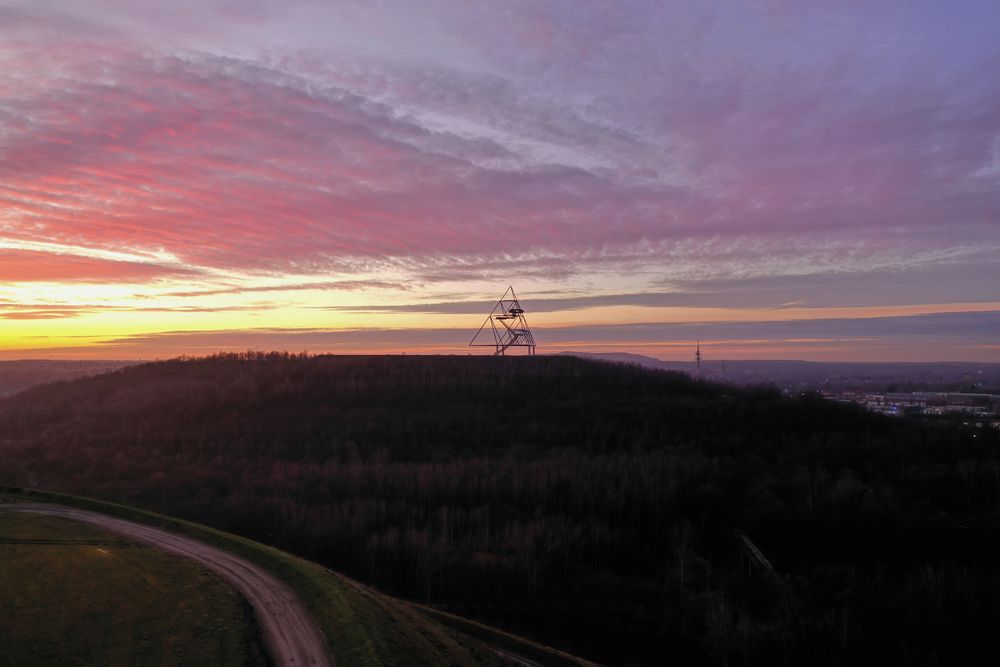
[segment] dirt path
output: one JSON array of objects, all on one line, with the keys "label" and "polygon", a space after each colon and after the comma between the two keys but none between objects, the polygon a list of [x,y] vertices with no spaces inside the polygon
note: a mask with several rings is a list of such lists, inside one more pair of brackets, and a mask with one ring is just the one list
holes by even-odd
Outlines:
[{"label": "dirt path", "polygon": [[88,523],[190,559],[217,573],[245,597],[253,609],[264,634],[265,641],[278,665],[299,667],[308,666],[322,667],[333,665],[333,660],[327,653],[324,637],[292,590],[285,584],[259,567],[235,555],[192,539],[163,530],[92,512],[55,505],[30,503],[17,503],[9,505],[0,505],[0,511],[28,512],[57,516]]}]

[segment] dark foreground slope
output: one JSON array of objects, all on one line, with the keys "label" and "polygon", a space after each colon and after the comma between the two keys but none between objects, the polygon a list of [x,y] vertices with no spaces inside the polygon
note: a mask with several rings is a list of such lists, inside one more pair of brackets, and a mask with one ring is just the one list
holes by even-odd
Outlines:
[{"label": "dark foreground slope", "polygon": [[[197,520],[287,548],[392,592],[489,621],[612,664],[661,664],[669,654],[680,664],[840,664],[849,661],[985,663],[992,659],[1000,607],[1000,450],[997,433],[893,422],[817,399],[790,399],[773,392],[698,385],[679,375],[564,358],[233,356],[142,365],[105,376],[34,389],[0,403],[0,481],[124,500]],[[769,572],[739,535],[758,546],[776,570]]]}]

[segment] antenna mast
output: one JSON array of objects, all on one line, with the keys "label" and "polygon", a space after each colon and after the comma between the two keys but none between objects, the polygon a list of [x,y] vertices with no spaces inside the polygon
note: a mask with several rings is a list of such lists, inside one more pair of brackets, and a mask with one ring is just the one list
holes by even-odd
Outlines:
[{"label": "antenna mast", "polygon": [[700,381],[701,362],[702,356],[700,349],[700,340],[698,340],[697,345],[695,357],[696,363],[696,380]]},{"label": "antenna mast", "polygon": [[[512,347],[527,347],[529,356],[535,354],[535,343],[532,334],[524,316],[524,310],[520,305],[511,285],[498,302],[470,342],[470,346],[495,347],[495,356],[504,356],[506,351]],[[488,336],[492,332],[492,339]]]}]

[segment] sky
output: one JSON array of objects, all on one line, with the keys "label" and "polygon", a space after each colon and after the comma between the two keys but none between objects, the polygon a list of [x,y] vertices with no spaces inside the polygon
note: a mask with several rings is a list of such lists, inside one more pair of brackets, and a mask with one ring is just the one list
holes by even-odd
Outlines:
[{"label": "sky", "polygon": [[1000,361],[1000,22],[997,2],[746,0],[742,2],[566,0],[485,2],[388,0],[0,0],[0,358],[156,358],[250,349],[351,353],[490,353],[466,344],[509,284],[517,291],[540,351],[634,352],[666,359],[690,359],[699,339],[705,358],[921,361]]}]

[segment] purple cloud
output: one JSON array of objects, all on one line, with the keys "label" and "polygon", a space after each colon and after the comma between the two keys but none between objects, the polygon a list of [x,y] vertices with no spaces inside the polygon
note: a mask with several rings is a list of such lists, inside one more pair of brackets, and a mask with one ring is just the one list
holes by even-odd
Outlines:
[{"label": "purple cloud", "polygon": [[0,10],[0,249],[42,243],[171,258],[157,265],[68,261],[0,266],[16,279],[159,280],[180,264],[214,277],[212,285],[173,292],[186,298],[271,289],[241,286],[240,276],[296,277],[299,285],[327,285],[321,274],[336,273],[342,285],[500,281],[515,275],[550,288],[553,310],[593,305],[834,305],[993,302],[989,286],[1000,278],[1000,131],[1000,48],[994,34],[1000,11],[986,2],[947,8],[907,3],[749,3],[526,1],[498,4],[378,2],[154,2],[13,0]]}]

